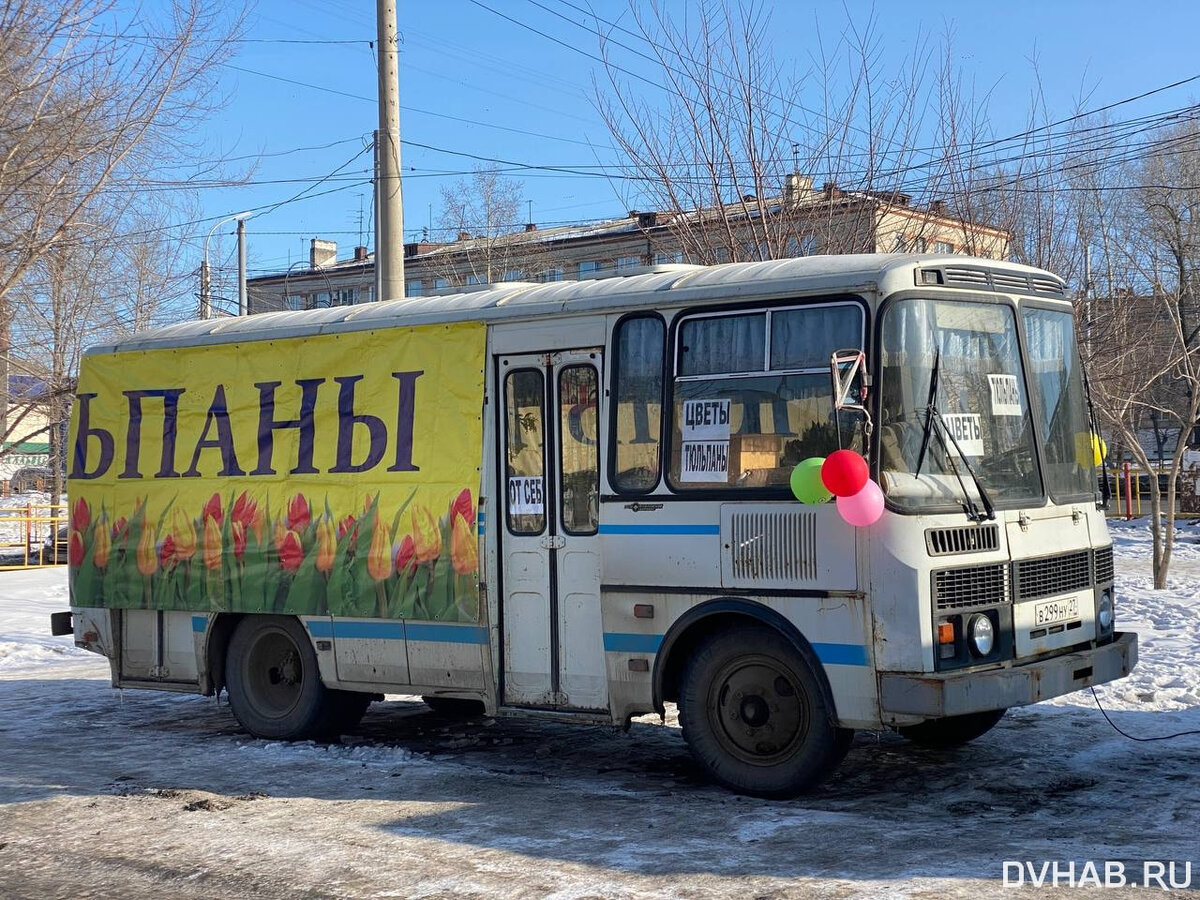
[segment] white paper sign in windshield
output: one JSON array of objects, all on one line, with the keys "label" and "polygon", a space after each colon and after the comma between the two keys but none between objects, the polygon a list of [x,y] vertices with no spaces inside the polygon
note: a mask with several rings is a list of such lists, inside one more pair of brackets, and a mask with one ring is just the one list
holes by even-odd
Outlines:
[{"label": "white paper sign in windshield", "polygon": [[992,415],[996,417],[1021,417],[1023,413],[1021,406],[1019,389],[1017,377],[1013,375],[997,374],[989,374],[988,378],[991,394],[991,403]]},{"label": "white paper sign in windshield", "polygon": [[509,477],[508,482],[509,513],[513,515],[541,515],[544,510],[544,497],[543,480],[539,475],[534,477]]},{"label": "white paper sign in windshield", "polygon": [[984,455],[984,450],[982,436],[981,417],[977,414],[948,414],[941,417],[952,440],[947,442],[952,453],[956,444],[963,455],[970,457],[980,457]]},{"label": "white paper sign in windshield", "polygon": [[685,400],[683,406],[680,481],[688,483],[724,483],[728,482],[730,423],[730,400],[725,399],[709,400]]}]

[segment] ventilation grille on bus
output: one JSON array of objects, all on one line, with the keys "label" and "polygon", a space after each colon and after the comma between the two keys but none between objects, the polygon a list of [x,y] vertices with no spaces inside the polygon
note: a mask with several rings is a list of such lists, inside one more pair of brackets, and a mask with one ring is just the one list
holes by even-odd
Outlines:
[{"label": "ventilation grille on bus", "polygon": [[1010,601],[1007,564],[995,564],[942,570],[933,573],[933,594],[936,608],[940,610],[999,604]]},{"label": "ventilation grille on bus", "polygon": [[730,516],[728,534],[729,573],[734,583],[787,587],[800,582],[813,582],[817,576],[816,544],[816,516],[810,512],[735,512]]},{"label": "ventilation grille on bus", "polygon": [[1028,600],[1056,595],[1087,588],[1092,584],[1090,551],[1085,550],[1046,558],[1021,560],[1014,563],[1017,600]]},{"label": "ventilation grille on bus", "polygon": [[942,269],[943,281],[948,286],[971,287],[1009,293],[1015,293],[1063,298],[1067,297],[1064,283],[1050,275],[1034,274],[1029,275],[1019,272],[1003,271],[970,266],[947,266]]},{"label": "ventilation grille on bus", "polygon": [[928,555],[936,556],[993,551],[999,549],[999,528],[995,524],[983,526],[965,526],[929,529],[925,531]]},{"label": "ventilation grille on bus", "polygon": [[1113,556],[1113,550],[1112,545],[1095,550],[1095,581],[1097,585],[1111,583],[1114,577]]}]

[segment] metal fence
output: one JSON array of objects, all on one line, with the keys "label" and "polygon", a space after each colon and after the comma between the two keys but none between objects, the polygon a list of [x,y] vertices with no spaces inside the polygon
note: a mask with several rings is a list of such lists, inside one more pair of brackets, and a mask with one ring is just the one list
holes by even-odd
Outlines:
[{"label": "metal fence", "polygon": [[54,505],[25,504],[18,506],[0,506],[0,570],[66,565],[69,557],[68,518],[66,504]]}]

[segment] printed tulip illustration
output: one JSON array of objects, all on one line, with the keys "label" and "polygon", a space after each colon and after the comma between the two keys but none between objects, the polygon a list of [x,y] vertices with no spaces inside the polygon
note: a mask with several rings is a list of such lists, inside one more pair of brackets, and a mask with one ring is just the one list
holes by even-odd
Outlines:
[{"label": "printed tulip illustration", "polygon": [[174,540],[172,536],[168,534],[159,547],[158,552],[158,558],[160,566],[165,570],[169,569],[176,563],[176,548]]},{"label": "printed tulip illustration", "polygon": [[235,559],[242,560],[244,556],[246,544],[246,527],[242,522],[234,521],[231,524],[231,533]]},{"label": "printed tulip illustration", "polygon": [[414,507],[411,517],[411,528],[414,544],[414,555],[417,565],[434,562],[441,555],[442,545],[441,532],[433,516],[427,508],[421,507]]},{"label": "printed tulip illustration", "polygon": [[304,553],[299,535],[294,530],[287,530],[277,547],[281,568],[287,572],[294,572],[298,570],[303,561]]},{"label": "printed tulip illustration", "polygon": [[85,553],[82,534],[79,530],[71,530],[68,546],[68,564],[73,567],[77,567],[81,565],[83,561]]},{"label": "printed tulip illustration", "polygon": [[477,542],[471,526],[465,517],[454,510],[452,514],[453,518],[451,529],[451,559],[454,570],[458,575],[468,575],[478,570]]},{"label": "printed tulip illustration", "polygon": [[299,532],[306,528],[311,523],[311,510],[305,497],[301,494],[296,494],[289,503],[287,510],[287,517],[286,521],[288,529]]},{"label": "printed tulip illustration", "polygon": [[141,575],[149,579],[157,570],[158,564],[152,529],[144,525],[143,526],[136,553],[137,568]]},{"label": "printed tulip illustration", "polygon": [[376,581],[383,581],[392,574],[392,558],[387,533],[377,518],[374,524],[371,542],[367,555],[367,570],[370,577]]},{"label": "printed tulip illustration", "polygon": [[224,525],[224,514],[219,493],[214,493],[204,506],[202,513],[202,517],[206,522],[210,519],[215,520],[218,527]]},{"label": "printed tulip illustration", "polygon": [[196,532],[194,522],[180,507],[176,507],[173,512],[171,525],[175,557],[184,562],[191,559],[197,548]]},{"label": "printed tulip illustration", "polygon": [[316,554],[314,562],[316,569],[323,574],[328,574],[332,569],[335,557],[337,541],[331,521],[328,517],[322,517],[317,526],[316,533]]},{"label": "printed tulip illustration", "polygon": [[72,499],[68,554],[73,582],[113,607],[307,615],[364,616],[455,622],[478,621],[479,577],[478,499],[473,488],[377,490],[367,496],[360,507],[360,492],[338,489],[323,496],[303,491],[281,495],[266,489],[256,497],[248,491],[213,491],[210,485],[197,496],[186,489],[163,501],[135,496],[116,508],[92,493]]},{"label": "printed tulip illustration", "polygon": [[413,575],[416,569],[415,552],[415,545],[411,536],[405,535],[397,550],[395,560],[396,571],[402,575],[409,576]]},{"label": "printed tulip illustration", "polygon": [[455,514],[461,515],[468,526],[474,526],[476,520],[474,503],[469,489],[463,489],[457,496],[451,505],[450,510],[450,516],[453,521]]},{"label": "printed tulip illustration", "polygon": [[88,504],[83,498],[79,498],[74,505],[71,514],[71,527],[82,536],[86,530],[91,521],[91,512]]},{"label": "printed tulip illustration", "polygon": [[216,518],[206,514],[204,520],[202,554],[204,565],[211,572],[220,569],[222,562],[222,548],[220,524]]},{"label": "printed tulip illustration", "polygon": [[[95,532],[93,548],[93,561],[96,568],[100,570],[107,569],[112,545],[108,529],[103,527],[98,527]],[[72,536],[73,541],[78,532],[74,532]]]}]

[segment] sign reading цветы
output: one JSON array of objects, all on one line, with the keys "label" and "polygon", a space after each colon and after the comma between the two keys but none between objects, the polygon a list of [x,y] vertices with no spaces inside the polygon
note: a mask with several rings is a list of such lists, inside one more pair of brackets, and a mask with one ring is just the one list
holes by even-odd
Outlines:
[{"label": "sign reading \u0446\u0432\u0435\u0442\u044b", "polygon": [[727,398],[708,400],[685,400],[682,409],[680,481],[687,483],[727,483],[729,467],[730,402]]}]

